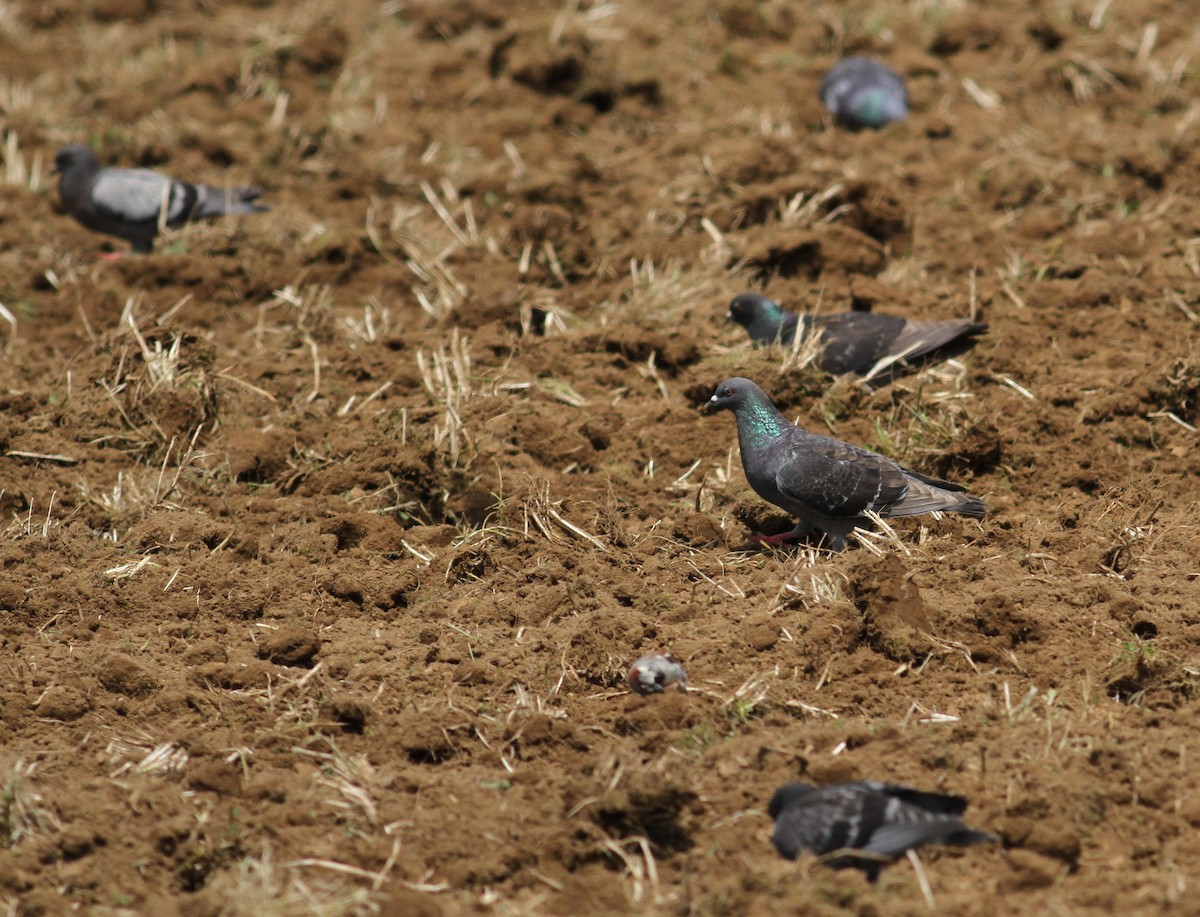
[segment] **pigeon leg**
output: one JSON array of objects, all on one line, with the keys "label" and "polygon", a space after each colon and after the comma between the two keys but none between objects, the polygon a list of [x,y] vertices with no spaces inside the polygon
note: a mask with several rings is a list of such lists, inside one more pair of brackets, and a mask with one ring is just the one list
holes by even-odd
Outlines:
[{"label": "pigeon leg", "polygon": [[831,533],[826,533],[822,545],[832,553],[841,553],[845,551],[848,545],[847,540],[842,536]]},{"label": "pigeon leg", "polygon": [[101,251],[96,253],[96,257],[98,260],[109,261],[118,261],[128,257],[128,253],[121,251]]},{"label": "pigeon leg", "polygon": [[823,529],[825,547],[832,552],[839,553],[845,551],[848,545],[848,537],[855,527],[852,522],[835,526],[829,525]]},{"label": "pigeon leg", "polygon": [[750,538],[760,543],[772,546],[776,546],[800,539],[812,532],[814,528],[811,524],[801,521],[792,530],[774,535],[764,535],[760,533],[752,533]]}]

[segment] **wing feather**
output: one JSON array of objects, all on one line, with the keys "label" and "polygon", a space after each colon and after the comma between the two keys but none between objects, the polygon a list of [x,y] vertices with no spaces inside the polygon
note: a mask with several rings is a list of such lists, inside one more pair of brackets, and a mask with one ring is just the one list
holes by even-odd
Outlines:
[{"label": "wing feather", "polygon": [[870,509],[894,503],[903,499],[908,489],[908,480],[899,466],[885,459],[850,445],[821,437],[811,437],[818,442],[814,445],[799,443],[776,471],[776,485],[783,496],[826,516],[835,517],[855,517]]},{"label": "wing feather", "polygon": [[181,202],[173,181],[150,170],[138,169],[103,169],[98,174],[91,190],[92,201],[98,212],[105,216],[129,222],[156,221],[165,203],[169,220],[177,216],[173,211],[180,207]]}]

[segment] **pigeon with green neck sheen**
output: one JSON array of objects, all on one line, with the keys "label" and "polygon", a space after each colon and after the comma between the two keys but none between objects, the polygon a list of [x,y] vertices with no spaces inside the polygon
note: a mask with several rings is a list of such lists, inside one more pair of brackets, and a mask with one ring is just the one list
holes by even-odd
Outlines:
[{"label": "pigeon with green neck sheen", "polygon": [[834,551],[843,551],[852,530],[869,525],[868,511],[883,517],[913,516],[938,511],[983,518],[986,507],[980,498],[963,493],[963,487],[909,470],[888,458],[849,443],[814,434],[797,427],[781,415],[765,392],[751,380],[735,377],[722,382],[701,410],[704,415],[727,409],[735,415],[741,457],[747,480],[759,496],[800,520],[792,531],[772,536],[754,535],[762,543],[777,544],[810,534],[814,529],[824,533],[826,547]]},{"label": "pigeon with green neck sheen", "polygon": [[794,782],[781,787],[769,802],[768,813],[774,820],[772,842],[783,857],[794,860],[804,849],[823,857],[832,869],[860,868],[873,883],[884,866],[918,847],[931,843],[964,846],[997,840],[993,836],[967,827],[960,817],[968,804],[962,797],[870,781],[863,781],[819,787]]},{"label": "pigeon with green neck sheen", "polygon": [[897,73],[877,59],[855,56],[841,60],[825,74],[820,84],[819,95],[822,102],[840,125],[855,131],[865,128],[879,129],[890,123],[904,120],[908,113],[908,97],[904,82]]},{"label": "pigeon with green neck sheen", "polygon": [[161,227],[177,228],[187,222],[226,215],[257,213],[268,210],[267,206],[255,202],[261,191],[252,187],[222,189],[180,181],[150,170],[103,167],[91,149],[81,144],[62,148],[56,155],[53,171],[59,174],[59,192],[65,210],[79,222],[90,229],[130,241],[133,252],[149,253]]},{"label": "pigeon with green neck sheen", "polygon": [[727,318],[743,326],[754,342],[791,346],[797,335],[818,334],[821,348],[817,363],[820,369],[834,375],[854,373],[872,380],[887,381],[898,370],[919,362],[938,351],[955,352],[970,345],[974,337],[987,332],[987,325],[964,319],[916,321],[893,315],[859,311],[821,315],[798,315],[788,312],[771,299],[756,293],[742,293],[730,302]]}]

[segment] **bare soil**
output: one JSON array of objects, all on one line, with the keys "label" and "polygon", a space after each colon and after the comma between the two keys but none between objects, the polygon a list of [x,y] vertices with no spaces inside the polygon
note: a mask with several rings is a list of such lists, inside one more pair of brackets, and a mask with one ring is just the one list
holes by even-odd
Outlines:
[{"label": "bare soil", "polygon": [[[294,4],[269,0],[16,0],[0,9],[5,173],[0,188],[0,730],[0,900],[11,914],[923,914],[929,909],[914,867],[898,863],[877,883],[775,855],[764,804],[785,780],[883,779],[967,795],[969,823],[1002,838],[995,846],[921,854],[935,910],[966,914],[1195,914],[1200,843],[1200,530],[1197,526],[1200,269],[1200,32],[1189,4],[1170,2],[910,2],[416,0]],[[788,522],[747,489],[729,415],[703,419],[696,409],[724,376],[752,376],[799,422],[965,484],[989,502],[986,520],[910,520],[843,553],[755,548],[748,532]],[[722,321],[729,298],[755,287],[797,309],[875,308],[926,319],[977,314],[992,330],[972,351],[875,391],[790,365]],[[150,256],[99,261],[99,249],[123,249],[63,215],[46,167],[67,142],[92,142],[105,161],[217,184],[261,184],[270,214],[174,232]],[[852,134],[826,125],[814,91],[822,71],[847,52],[881,55],[908,79],[912,117],[879,133]],[[632,696],[622,678],[636,656],[668,649],[687,666],[691,692]]]}]

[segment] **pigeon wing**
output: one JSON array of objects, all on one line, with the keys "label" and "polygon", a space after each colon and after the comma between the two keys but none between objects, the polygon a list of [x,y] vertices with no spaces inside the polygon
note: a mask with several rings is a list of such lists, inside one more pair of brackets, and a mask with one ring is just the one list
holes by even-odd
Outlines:
[{"label": "pigeon wing", "polygon": [[967,800],[960,796],[922,791],[904,785],[878,784],[876,789],[910,806],[914,806],[927,812],[951,815],[960,815],[966,810]]},{"label": "pigeon wing", "polygon": [[[774,341],[784,345],[791,345],[795,338],[800,324],[800,317],[792,313],[787,313],[780,323],[779,328],[775,336]],[[807,326],[804,327],[801,331],[807,331]]]},{"label": "pigeon wing", "polygon": [[919,847],[925,844],[940,842],[966,829],[960,820],[952,816],[930,816],[929,818],[917,821],[893,821],[881,826],[874,831],[868,842],[862,845],[859,849],[890,858],[899,858],[909,849]]},{"label": "pigeon wing", "polygon": [[813,436],[810,442],[797,442],[776,472],[776,486],[783,496],[822,515],[835,518],[853,518],[868,510],[894,503],[904,498],[908,488],[908,482],[902,470],[892,462],[846,443]]},{"label": "pigeon wing", "polygon": [[781,855],[789,859],[795,859],[804,849],[820,855],[842,848],[854,828],[842,801],[827,793],[819,791],[803,799],[790,801],[776,816],[772,839],[774,845]]},{"label": "pigeon wing", "polygon": [[105,217],[132,223],[156,222],[165,206],[167,223],[173,222],[185,217],[189,207],[187,186],[151,171],[142,169],[103,169],[98,174],[92,187],[91,198],[98,213]]},{"label": "pigeon wing", "polygon": [[835,375],[851,372],[864,375],[887,353],[905,326],[906,320],[902,317],[877,313],[852,312],[848,313],[813,317],[814,324],[822,330],[824,347],[820,361],[822,370]]}]

